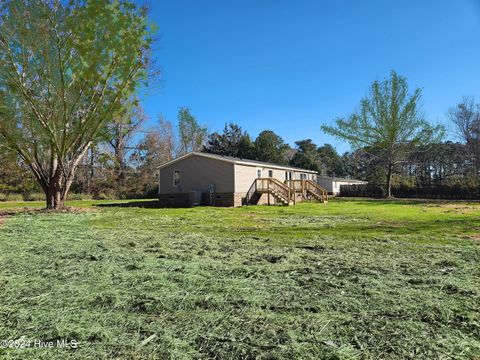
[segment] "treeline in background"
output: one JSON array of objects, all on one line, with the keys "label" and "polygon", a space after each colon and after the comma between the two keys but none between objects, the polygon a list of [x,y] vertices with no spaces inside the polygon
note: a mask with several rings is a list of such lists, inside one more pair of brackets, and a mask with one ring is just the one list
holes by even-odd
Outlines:
[{"label": "treeline in background", "polygon": [[130,1],[46,1],[2,0],[0,8],[0,200],[45,200],[47,210],[64,209],[66,198],[124,198],[155,197],[157,192],[157,168],[160,164],[192,151],[202,151],[312,169],[329,176],[344,176],[367,180],[372,185],[381,185],[386,197],[395,196],[396,187],[411,188],[438,186],[458,186],[475,189],[479,184],[480,125],[479,104],[472,98],[466,98],[448,112],[448,125],[431,124],[423,115],[420,88],[410,89],[406,78],[393,71],[384,80],[374,80],[354,112],[335,119],[319,119],[318,129],[349,145],[352,151],[341,155],[329,144],[316,144],[310,139],[300,139],[291,147],[277,134],[267,129],[253,138],[237,124],[227,122],[223,131],[211,133],[192,114],[188,108],[180,108],[176,123],[160,118],[155,126],[148,126],[139,99],[141,93],[155,85],[161,72],[153,52],[156,41],[156,27],[149,21],[147,8]]},{"label": "treeline in background", "polygon": [[[298,140],[292,149],[280,136],[269,130],[262,131],[255,139],[235,123],[227,123],[222,132],[209,133],[206,127],[200,124],[187,107],[179,109],[177,122],[173,123],[160,117],[154,126],[145,128],[146,117],[137,101],[133,106],[110,126],[103,140],[90,147],[80,166],[70,192],[69,199],[153,198],[157,196],[157,168],[160,164],[192,151],[204,151],[210,153],[289,165],[314,170],[325,176],[354,178],[368,181],[370,185],[343,187],[341,196],[357,196],[386,197],[386,171],[381,148],[365,147],[339,155],[330,143],[319,146],[310,139]],[[448,112],[448,130],[457,141],[445,141],[417,147],[400,163],[396,164],[392,178],[393,196],[402,197],[479,198],[480,178],[480,105],[471,98],[466,98]],[[28,170],[18,158],[0,150],[0,200],[44,200],[45,196]]]}]

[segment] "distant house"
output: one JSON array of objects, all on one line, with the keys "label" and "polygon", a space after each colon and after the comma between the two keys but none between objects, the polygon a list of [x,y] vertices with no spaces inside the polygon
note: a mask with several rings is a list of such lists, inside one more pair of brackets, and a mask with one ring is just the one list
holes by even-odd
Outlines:
[{"label": "distant house", "polygon": [[333,177],[321,176],[317,176],[317,182],[321,187],[325,188],[328,192],[330,194],[336,195],[340,193],[340,186],[345,185],[358,185],[367,184],[368,182],[360,180],[344,178]]},{"label": "distant house", "polygon": [[244,159],[204,153],[192,152],[159,166],[159,201],[162,206],[184,207],[198,205],[225,206],[236,206],[258,204],[277,204],[290,205],[302,200],[315,199],[326,202],[327,198],[326,191],[316,184],[317,172],[293,167]]}]

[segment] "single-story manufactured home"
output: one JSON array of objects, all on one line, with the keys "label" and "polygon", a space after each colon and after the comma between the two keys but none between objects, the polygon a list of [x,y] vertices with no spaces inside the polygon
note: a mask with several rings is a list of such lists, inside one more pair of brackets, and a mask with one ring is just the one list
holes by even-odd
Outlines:
[{"label": "single-story manufactured home", "polygon": [[327,197],[326,191],[316,184],[317,172],[310,170],[281,165],[206,153],[192,152],[159,166],[159,201],[162,206],[183,207],[198,205],[225,206],[236,206],[256,204],[278,204],[289,205],[308,199],[326,201]]},{"label": "single-story manufactured home", "polygon": [[360,180],[345,178],[332,177],[322,176],[317,176],[317,182],[319,185],[327,190],[329,194],[336,195],[340,194],[340,186],[345,185],[361,185],[366,184],[369,182]]}]

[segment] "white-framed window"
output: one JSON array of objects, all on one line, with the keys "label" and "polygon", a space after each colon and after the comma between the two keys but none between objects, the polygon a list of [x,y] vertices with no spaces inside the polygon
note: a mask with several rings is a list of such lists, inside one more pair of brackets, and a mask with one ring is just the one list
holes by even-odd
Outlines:
[{"label": "white-framed window", "polygon": [[273,170],[268,170],[268,175],[271,179],[273,176]]},{"label": "white-framed window", "polygon": [[300,175],[300,179],[302,180],[306,180],[306,174],[305,173],[301,173]]},{"label": "white-framed window", "polygon": [[257,169],[257,178],[261,178],[262,176],[262,170],[261,169]]},{"label": "white-framed window", "polygon": [[179,186],[181,183],[181,171],[179,170],[174,170],[173,173],[173,186]]}]

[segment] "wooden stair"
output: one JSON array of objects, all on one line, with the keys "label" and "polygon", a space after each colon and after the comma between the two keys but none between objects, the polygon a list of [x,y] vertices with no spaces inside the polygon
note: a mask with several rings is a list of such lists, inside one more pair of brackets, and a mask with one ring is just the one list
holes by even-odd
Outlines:
[{"label": "wooden stair", "polygon": [[274,191],[270,191],[270,194],[275,198],[276,202],[281,203],[281,204],[286,206],[293,205],[293,201],[290,201],[287,199],[282,195],[281,194]]},{"label": "wooden stair", "polygon": [[305,188],[306,192],[315,198],[319,201],[323,203],[327,203],[328,201],[328,194],[327,190],[322,187],[315,182],[314,182],[310,180],[305,180]]},{"label": "wooden stair", "polygon": [[[281,205],[287,206],[295,204],[295,194],[294,190],[290,188],[285,184],[274,178],[259,178],[254,180],[244,200],[244,205],[256,205],[259,201],[263,194],[267,194],[268,198],[268,205],[282,204]],[[270,195],[276,200],[271,204]]]},{"label": "wooden stair", "polygon": [[328,203],[328,194],[327,190],[322,187],[315,182],[311,180],[307,180],[301,179],[303,180],[286,180],[285,183],[297,193],[301,193],[304,200],[317,200],[323,203]]}]

